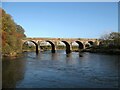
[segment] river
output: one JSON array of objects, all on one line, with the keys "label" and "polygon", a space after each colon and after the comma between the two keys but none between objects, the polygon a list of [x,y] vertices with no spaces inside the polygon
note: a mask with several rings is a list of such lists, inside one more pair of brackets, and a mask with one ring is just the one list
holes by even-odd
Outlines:
[{"label": "river", "polygon": [[82,57],[81,56],[80,57],[78,52],[72,52],[71,54],[67,55],[66,55],[65,51],[61,50],[60,50],[53,54],[50,51],[40,52],[37,56],[35,52],[25,52],[21,57],[13,58],[3,58],[2,63],[2,75],[3,75],[2,79],[2,84],[3,88],[118,88],[118,60],[119,56],[117,55],[109,55],[101,54],[89,53],[87,52],[81,53]]}]

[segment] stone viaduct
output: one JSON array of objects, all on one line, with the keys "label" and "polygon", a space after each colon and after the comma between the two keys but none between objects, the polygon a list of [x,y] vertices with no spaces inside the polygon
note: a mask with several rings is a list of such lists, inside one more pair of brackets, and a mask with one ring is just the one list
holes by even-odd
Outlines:
[{"label": "stone viaduct", "polygon": [[94,45],[92,44],[97,45],[99,45],[99,40],[98,39],[94,39],[82,38],[24,38],[26,39],[22,39],[22,45],[27,41],[33,42],[35,44],[36,48],[36,53],[38,53],[40,49],[40,43],[44,41],[47,42],[49,42],[50,43],[52,48],[51,52],[54,53],[55,53],[56,49],[56,45],[57,46],[59,42],[63,42],[66,46],[66,52],[67,54],[71,52],[72,48],[72,43],[75,42],[79,45],[79,51],[81,49],[85,49],[85,45],[89,43],[89,44]]}]

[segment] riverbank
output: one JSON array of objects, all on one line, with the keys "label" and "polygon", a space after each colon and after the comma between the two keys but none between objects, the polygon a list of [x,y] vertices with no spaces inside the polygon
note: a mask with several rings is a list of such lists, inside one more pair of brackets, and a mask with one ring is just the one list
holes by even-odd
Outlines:
[{"label": "riverbank", "polygon": [[80,52],[87,52],[94,53],[98,53],[109,54],[120,55],[120,49],[85,49]]},{"label": "riverbank", "polygon": [[17,53],[19,52],[12,52],[10,53],[1,54],[3,58],[4,57],[18,57],[22,55],[22,52]]}]

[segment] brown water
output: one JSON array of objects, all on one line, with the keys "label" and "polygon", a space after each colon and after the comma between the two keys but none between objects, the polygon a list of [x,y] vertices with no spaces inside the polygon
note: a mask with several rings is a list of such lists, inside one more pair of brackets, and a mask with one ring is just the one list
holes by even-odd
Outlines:
[{"label": "brown water", "polygon": [[36,56],[35,52],[29,52],[23,53],[23,56],[18,58],[3,58],[2,65],[2,71],[3,79],[2,84],[3,82],[3,88],[63,88],[61,87],[66,88],[118,88],[118,62],[119,56],[117,55],[106,55],[102,54],[86,53],[81,53],[83,57],[79,57],[79,53],[77,52],[72,52],[71,54],[67,55],[66,56],[65,51],[58,51],[54,54],[53,54],[49,51],[45,51],[47,52],[42,52],[37,55]]}]

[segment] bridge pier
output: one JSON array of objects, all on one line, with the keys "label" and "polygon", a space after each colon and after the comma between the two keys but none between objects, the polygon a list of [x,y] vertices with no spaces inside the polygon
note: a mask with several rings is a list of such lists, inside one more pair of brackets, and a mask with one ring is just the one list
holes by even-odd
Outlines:
[{"label": "bridge pier", "polygon": [[37,44],[36,46],[36,54],[38,54],[39,53],[38,46]]},{"label": "bridge pier", "polygon": [[71,50],[70,49],[66,49],[66,54],[72,53],[71,52]]}]

